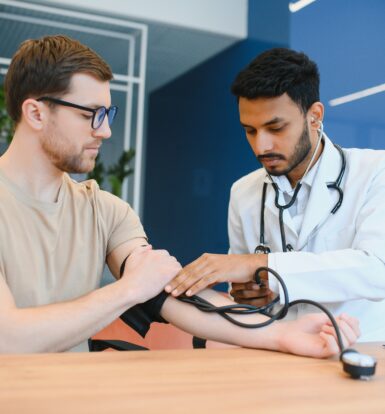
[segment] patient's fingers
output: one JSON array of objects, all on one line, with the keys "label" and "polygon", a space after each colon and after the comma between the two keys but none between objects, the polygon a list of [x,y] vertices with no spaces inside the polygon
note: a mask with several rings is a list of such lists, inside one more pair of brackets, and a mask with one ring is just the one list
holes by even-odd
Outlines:
[{"label": "patient's fingers", "polygon": [[[344,347],[349,346],[355,343],[358,337],[358,336],[352,327],[351,327],[349,323],[342,319],[338,318],[336,318]],[[322,331],[327,334],[332,335],[337,339],[337,335],[335,331],[333,326],[327,324],[322,327]]]},{"label": "patient's fingers", "polygon": [[361,333],[359,325],[359,320],[356,318],[349,315],[345,313],[342,313],[339,318],[342,320],[346,321],[353,330],[355,333],[358,338],[361,334]]},{"label": "patient's fingers", "polygon": [[[341,326],[344,330],[344,331],[347,335],[348,339],[349,339],[353,342],[350,343],[354,343],[358,338],[361,334],[360,328],[359,327],[359,323],[358,319],[349,315],[345,313],[342,314],[336,318],[337,323]],[[330,320],[328,320],[326,324],[330,327],[332,328],[332,324]]]},{"label": "patient's fingers", "polygon": [[333,335],[320,331],[319,336],[323,339],[325,343],[324,354],[325,358],[339,353],[339,347],[335,338]]}]

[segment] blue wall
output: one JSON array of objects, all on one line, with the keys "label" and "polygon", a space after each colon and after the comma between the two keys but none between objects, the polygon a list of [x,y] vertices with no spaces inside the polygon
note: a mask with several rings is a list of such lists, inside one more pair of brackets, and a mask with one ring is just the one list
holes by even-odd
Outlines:
[{"label": "blue wall", "polygon": [[385,149],[385,92],[335,107],[331,107],[328,103],[331,99],[343,96],[381,84],[385,84],[385,0],[369,0],[365,1],[355,0],[319,0],[291,15],[291,39],[290,44],[292,48],[303,51],[316,61],[319,67],[321,75],[321,99],[325,105],[326,112],[325,119],[325,132],[336,142],[347,147],[364,147]]},{"label": "blue wall", "polygon": [[248,40],[236,45],[157,91],[150,96],[147,142],[144,225],[153,246],[166,248],[184,264],[188,263],[204,252],[226,253],[228,249],[227,226],[227,209],[230,186],[238,178],[256,168],[257,162],[249,148],[239,123],[236,98],[230,94],[230,86],[237,73],[257,54],[274,45]]},{"label": "blue wall", "polygon": [[[289,33],[289,14],[286,0],[275,0],[274,4],[251,1],[249,5],[249,40],[242,41],[162,88],[151,94],[149,102],[143,223],[150,240],[155,247],[168,249],[184,265],[200,256],[203,252],[224,253],[228,252],[227,215],[230,187],[235,180],[260,166],[249,147],[239,122],[237,102],[230,92],[230,86],[237,73],[262,51],[277,46],[288,45]],[[261,41],[257,38],[268,39],[272,37],[273,41]],[[272,29],[271,18],[277,30]]]}]

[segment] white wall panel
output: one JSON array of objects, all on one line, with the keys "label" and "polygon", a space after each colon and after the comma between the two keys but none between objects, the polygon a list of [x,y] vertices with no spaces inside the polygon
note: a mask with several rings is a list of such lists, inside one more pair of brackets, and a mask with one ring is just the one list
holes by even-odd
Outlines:
[{"label": "white wall panel", "polygon": [[[248,0],[111,0],[107,1],[103,0],[66,0],[64,4],[79,7],[83,7],[99,11],[105,11],[109,13],[118,13],[121,17],[127,16],[141,20],[148,20],[200,30],[208,31],[244,39],[247,35],[247,24]],[[45,3],[63,3],[63,0],[46,0]]]}]

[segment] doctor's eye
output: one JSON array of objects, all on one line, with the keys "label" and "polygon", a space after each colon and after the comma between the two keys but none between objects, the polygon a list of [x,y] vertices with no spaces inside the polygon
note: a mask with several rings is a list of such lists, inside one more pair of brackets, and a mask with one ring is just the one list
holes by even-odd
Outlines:
[{"label": "doctor's eye", "polygon": [[280,131],[284,130],[285,126],[279,126],[281,127],[271,128],[270,127],[270,131],[274,133],[280,132]]},{"label": "doctor's eye", "polygon": [[247,135],[251,135],[255,133],[256,131],[253,129],[245,129],[246,136]]}]

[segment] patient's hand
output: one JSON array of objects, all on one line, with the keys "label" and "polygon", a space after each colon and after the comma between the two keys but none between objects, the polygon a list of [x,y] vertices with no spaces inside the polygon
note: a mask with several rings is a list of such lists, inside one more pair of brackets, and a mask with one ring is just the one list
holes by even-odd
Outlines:
[{"label": "patient's hand", "polygon": [[[280,333],[278,343],[278,347],[280,351],[318,358],[326,358],[339,353],[340,351],[337,340],[337,335],[327,315],[320,313],[313,313],[300,317],[299,319],[291,321],[278,321]],[[348,347],[354,344],[360,335],[359,323],[357,319],[346,314],[341,314],[336,320],[340,330],[344,347]]]}]

